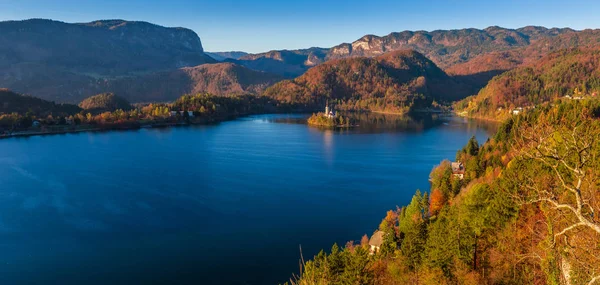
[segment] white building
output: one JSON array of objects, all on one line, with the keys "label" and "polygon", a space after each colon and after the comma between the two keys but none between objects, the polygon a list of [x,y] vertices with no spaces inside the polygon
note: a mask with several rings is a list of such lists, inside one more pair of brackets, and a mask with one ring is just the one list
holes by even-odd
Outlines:
[{"label": "white building", "polygon": [[453,176],[461,180],[464,178],[465,170],[465,168],[462,162],[452,162],[451,165]]},{"label": "white building", "polygon": [[383,242],[383,239],[384,233],[385,232],[377,230],[372,236],[369,241],[370,249],[370,253],[371,255],[376,253],[379,252],[381,246]]},{"label": "white building", "polygon": [[514,115],[519,115],[523,110],[523,108],[522,107],[518,107],[514,109],[510,112]]},{"label": "white building", "polygon": [[329,118],[334,118],[336,117],[336,113],[334,109],[333,108],[329,108],[329,106],[327,102],[325,109],[325,116]]}]

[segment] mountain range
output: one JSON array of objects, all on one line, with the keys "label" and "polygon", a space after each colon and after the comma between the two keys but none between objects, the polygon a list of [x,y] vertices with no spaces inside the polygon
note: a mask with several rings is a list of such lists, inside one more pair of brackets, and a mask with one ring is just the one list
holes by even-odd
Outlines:
[{"label": "mountain range", "polygon": [[[286,100],[302,98],[302,103],[317,102],[308,99],[307,94],[319,94],[337,99],[380,98],[395,92],[404,96],[403,100],[418,94],[430,96],[429,100],[452,101],[476,93],[495,76],[509,70],[528,65],[558,50],[576,47],[592,47],[600,44],[600,30],[577,31],[567,28],[548,28],[532,26],[515,29],[508,29],[494,26],[483,29],[473,29],[395,32],[385,36],[366,35],[351,43],[343,43],[330,48],[312,48],[293,50],[275,50],[263,53],[251,54],[239,51],[206,53],[197,34],[189,29],[163,27],[145,22],[136,22],[120,20],[105,20],[86,23],[65,23],[51,20],[33,19],[32,20],[0,22],[0,87],[58,102],[75,103],[95,94],[113,93],[131,102],[171,101],[187,93],[211,93],[217,95],[248,94],[265,94]],[[399,56],[419,59],[416,65],[407,64],[405,70],[391,67]],[[440,81],[451,85],[446,90],[436,91]],[[438,70],[434,73],[425,73],[421,66],[427,66],[429,71]],[[266,88],[284,79],[289,79],[268,89]],[[340,95],[342,89],[353,93]],[[370,89],[369,84],[378,85]]]},{"label": "mountain range", "polygon": [[548,28],[533,26],[529,26],[517,29],[508,29],[494,26],[482,29],[438,30],[429,32],[425,31],[411,31],[395,32],[385,36],[366,35],[351,43],[343,43],[330,48],[313,48],[297,50],[275,50],[263,53],[246,55],[240,58],[238,63],[247,67],[275,73],[288,77],[294,77],[301,74],[311,67],[328,60],[350,57],[374,57],[394,50],[412,49],[423,54],[443,69],[447,69],[459,64],[464,63],[478,56],[494,52],[504,51],[528,46],[540,40],[555,37],[563,34],[576,33],[576,31],[568,28]]},{"label": "mountain range", "polygon": [[146,102],[151,100],[166,101],[173,100],[187,92],[209,92],[219,95],[260,92],[263,88],[277,81],[280,77],[234,65],[230,63],[211,65],[218,62],[205,53],[198,35],[189,29],[179,28],[167,28],[144,22],[132,22],[120,20],[109,20],[72,24],[49,20],[34,19],[30,20],[0,22],[0,87],[58,102],[78,103],[83,99],[99,93],[112,92],[120,95],[133,102]]},{"label": "mountain range", "polygon": [[438,30],[429,32],[425,31],[407,31],[392,33],[382,37],[371,35],[366,35],[351,43],[344,43],[331,48],[327,55],[327,59],[355,56],[376,56],[391,51],[401,49],[413,49],[423,54],[434,62],[442,69],[446,69],[456,64],[465,62],[479,55],[491,52],[507,50],[517,47],[527,46],[541,39],[553,37],[575,31],[571,29],[546,28],[530,26],[517,29],[508,29],[495,26],[484,29]]}]

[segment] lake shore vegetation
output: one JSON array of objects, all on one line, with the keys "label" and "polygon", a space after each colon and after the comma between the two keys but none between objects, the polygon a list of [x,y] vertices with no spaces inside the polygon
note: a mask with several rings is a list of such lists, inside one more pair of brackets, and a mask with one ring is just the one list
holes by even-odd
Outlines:
[{"label": "lake shore vegetation", "polygon": [[464,165],[463,175],[456,176],[450,161],[442,161],[430,174],[431,188],[426,192],[417,191],[408,205],[388,211],[379,226],[374,228],[374,233],[382,232],[382,240],[375,252],[368,235],[341,246],[334,244],[329,252],[322,251],[308,260],[301,260],[301,274],[291,277],[289,284],[545,284],[591,284],[600,279],[599,247],[600,235],[600,221],[595,213],[600,212],[600,196],[597,184],[600,166],[600,141],[596,138],[600,131],[600,102],[590,101],[565,101],[546,105],[504,121],[495,136],[481,145],[473,138],[457,154],[455,159]]}]

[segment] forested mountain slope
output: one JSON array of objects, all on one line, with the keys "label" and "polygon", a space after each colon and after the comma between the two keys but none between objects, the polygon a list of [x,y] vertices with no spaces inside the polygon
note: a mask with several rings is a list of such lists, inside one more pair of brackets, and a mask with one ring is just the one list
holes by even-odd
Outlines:
[{"label": "forested mountain slope", "polygon": [[463,63],[459,63],[448,67],[446,70],[449,74],[464,79],[468,82],[476,87],[483,87],[492,77],[505,71],[513,69],[520,66],[530,64],[553,52],[564,49],[581,47],[588,48],[600,47],[600,30],[584,30],[584,31],[564,33],[553,37],[543,37],[527,46],[504,51],[486,53],[475,57]]},{"label": "forested mountain slope", "polygon": [[579,98],[596,97],[600,91],[600,47],[594,48],[576,48],[560,50],[531,63],[502,74],[492,79],[476,96],[468,98],[456,105],[458,111],[470,116],[483,117],[498,119],[506,118],[512,109],[532,107],[557,98],[567,96]]},{"label": "forested mountain slope", "polygon": [[81,109],[75,105],[67,104],[58,104],[38,98],[19,94],[6,89],[0,89],[0,114],[9,114],[16,113],[20,115],[24,115],[28,113],[39,116],[45,116],[51,114],[59,115],[74,114],[80,111]]},{"label": "forested mountain slope", "polygon": [[351,58],[328,61],[311,69],[298,78],[281,82],[267,89],[265,94],[284,102],[316,107],[320,107],[328,101],[335,102],[340,109],[400,112],[405,112],[415,108],[429,108],[434,100],[443,101],[449,101],[463,97],[468,94],[467,87],[462,85],[451,78],[428,59],[418,52],[408,50],[392,52],[375,58]]}]

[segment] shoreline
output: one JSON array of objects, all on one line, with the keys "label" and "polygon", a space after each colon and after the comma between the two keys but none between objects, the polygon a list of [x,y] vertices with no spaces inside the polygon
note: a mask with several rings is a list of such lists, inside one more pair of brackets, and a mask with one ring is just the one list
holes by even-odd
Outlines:
[{"label": "shoreline", "polygon": [[22,131],[7,135],[0,134],[0,141],[4,139],[51,135],[71,134],[87,132],[100,132],[123,131],[130,131],[151,128],[161,128],[182,127],[198,125],[206,125],[217,124],[223,122],[230,121],[245,117],[256,115],[281,114],[299,114],[308,113],[302,110],[293,111],[287,112],[271,112],[259,113],[237,114],[226,115],[214,118],[203,118],[186,122],[163,122],[147,123],[141,124],[139,121],[133,122],[129,125],[107,125],[104,127],[99,127],[80,129],[71,129],[67,126],[65,129],[49,131]]},{"label": "shoreline", "polygon": [[401,116],[409,114],[411,112],[399,112],[383,111],[369,111],[367,112],[380,114],[393,115],[397,115]]},{"label": "shoreline", "polygon": [[455,112],[451,111],[440,110],[428,109],[420,109],[418,110],[408,111],[402,112],[382,111],[373,111],[369,110],[368,112],[373,113],[391,115],[400,115],[400,116],[412,114],[451,114]]},{"label": "shoreline", "polygon": [[[135,122],[127,126],[107,126],[91,127],[79,129],[71,129],[67,127],[65,129],[46,131],[23,131],[5,135],[7,134],[0,135],[0,140],[14,138],[23,138],[35,136],[74,134],[88,132],[92,133],[97,132],[128,131],[138,130],[148,128],[167,128],[185,126],[204,125],[217,124],[223,122],[229,121],[244,117],[255,115],[282,114],[278,111],[273,113],[261,113],[225,116],[220,118],[213,119],[205,118],[201,120],[187,122],[159,122],[147,124],[142,124]],[[404,112],[403,113],[395,112],[373,111],[367,111],[373,113],[391,115],[408,115],[412,113],[449,114],[459,117],[480,120],[496,123],[501,123],[501,120],[482,117],[470,116],[466,116],[454,111],[433,111],[430,110],[426,111]],[[330,129],[348,129],[357,127],[360,125],[342,126],[330,126],[315,124],[311,124],[307,122],[307,126]],[[288,112],[291,113],[300,113],[298,112]]]},{"label": "shoreline", "polygon": [[504,122],[504,120],[496,119],[487,117],[475,116],[464,115],[458,112],[454,111],[453,111],[449,113],[451,113],[459,117],[473,119],[491,122],[496,123],[500,123]]},{"label": "shoreline", "polygon": [[310,127],[314,127],[322,129],[347,129],[359,127],[359,125],[347,125],[349,126],[343,125],[337,125],[333,126],[317,124],[312,124],[307,122],[306,125]]},{"label": "shoreline", "polygon": [[253,114],[228,117],[216,120],[205,119],[194,122],[185,123],[187,122],[160,122],[148,124],[140,124],[136,122],[128,126],[116,126],[97,127],[77,129],[71,129],[68,127],[60,130],[42,131],[26,131],[18,132],[6,135],[0,135],[0,140],[14,138],[23,138],[35,136],[57,135],[68,134],[72,134],[88,132],[94,133],[95,132],[129,131],[151,128],[168,128],[182,126],[204,125],[208,125],[236,119],[240,117],[248,116]]}]

